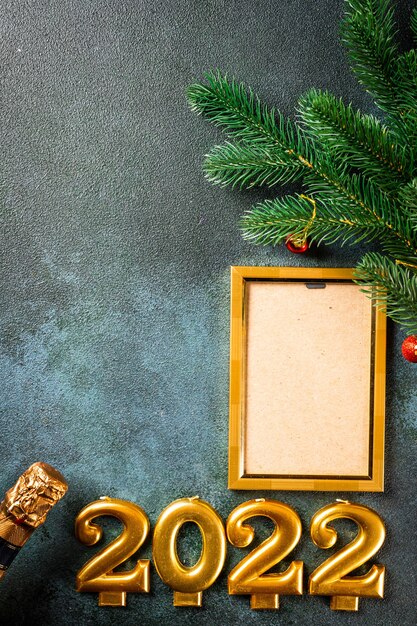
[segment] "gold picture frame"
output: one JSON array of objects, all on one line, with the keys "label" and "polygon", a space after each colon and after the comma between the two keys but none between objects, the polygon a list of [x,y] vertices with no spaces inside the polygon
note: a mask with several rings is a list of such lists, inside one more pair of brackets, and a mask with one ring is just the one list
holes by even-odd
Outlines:
[{"label": "gold picture frame", "polygon": [[386,315],[372,306],[371,302],[353,281],[353,269],[339,268],[240,267],[233,266],[231,270],[230,418],[229,425],[229,489],[337,491],[383,491],[384,470]]}]

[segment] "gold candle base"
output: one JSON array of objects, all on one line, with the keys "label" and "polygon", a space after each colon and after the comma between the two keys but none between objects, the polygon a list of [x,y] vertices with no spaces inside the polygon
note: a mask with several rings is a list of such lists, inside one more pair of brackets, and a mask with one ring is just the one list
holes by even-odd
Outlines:
[{"label": "gold candle base", "polygon": [[354,611],[358,611],[359,605],[359,596],[331,596],[330,607],[333,610]]},{"label": "gold candle base", "polygon": [[202,607],[202,592],[185,593],[185,592],[174,591],[174,598],[173,602],[174,606],[181,606],[198,607]]},{"label": "gold candle base", "polygon": [[99,593],[98,606],[121,606],[126,607],[126,592],[122,591],[105,591]]},{"label": "gold candle base", "polygon": [[257,594],[251,594],[251,609],[256,610],[274,610],[279,609],[279,594],[259,593]]}]

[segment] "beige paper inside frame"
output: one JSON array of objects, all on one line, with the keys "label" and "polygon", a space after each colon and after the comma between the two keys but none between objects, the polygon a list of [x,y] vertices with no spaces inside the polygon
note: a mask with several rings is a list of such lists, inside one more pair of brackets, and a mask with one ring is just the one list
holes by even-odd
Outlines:
[{"label": "beige paper inside frame", "polygon": [[304,282],[248,282],[246,308],[247,317],[246,408],[244,474],[251,474],[309,476],[367,476],[369,471],[371,345],[372,329],[372,304],[354,283],[326,283],[325,288],[307,288]]}]

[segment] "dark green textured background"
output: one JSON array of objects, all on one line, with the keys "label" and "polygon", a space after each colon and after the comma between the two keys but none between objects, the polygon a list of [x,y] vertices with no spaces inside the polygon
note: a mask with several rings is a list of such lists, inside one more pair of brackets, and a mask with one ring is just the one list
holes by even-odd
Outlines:
[{"label": "dark green textured background", "polygon": [[[351,75],[338,36],[343,0],[179,1],[62,0],[58,2],[5,0],[0,3],[1,53],[1,324],[1,493],[13,484],[20,472],[35,460],[44,460],[60,468],[69,481],[69,492],[21,552],[0,588],[1,624],[190,624],[215,625],[248,624],[319,625],[350,624],[414,626],[417,622],[416,597],[416,367],[405,362],[399,352],[403,334],[390,326],[388,344],[386,493],[353,495],[353,499],[376,508],[387,524],[387,541],[377,560],[387,566],[386,599],[360,601],[360,614],[331,613],[327,598],[283,598],[280,612],[251,612],[248,597],[228,597],[225,576],[243,552],[230,547],[224,574],[204,596],[203,610],[172,608],[172,594],[152,570],[152,591],[149,596],[129,595],[127,609],[97,608],[97,595],[74,592],[75,573],[95,551],[78,544],[73,535],[74,517],[84,505],[104,494],[135,501],[143,506],[153,526],[161,510],[177,497],[197,494],[211,503],[224,518],[238,503],[264,494],[294,505],[302,518],[305,534],[294,556],[305,561],[308,575],[326,556],[308,541],[308,522],[315,511],[343,494],[227,491],[229,272],[230,264],[351,266],[362,250],[328,248],[302,256],[291,255],[285,248],[256,248],[242,241],[237,226],[238,216],[256,200],[273,192],[239,192],[212,187],[201,173],[201,157],[222,135],[188,110],[184,90],[206,70],[217,66],[252,85],[265,100],[292,115],[298,96],[309,87],[327,88],[371,112],[372,104]],[[399,0],[397,4],[404,44],[408,43],[407,18],[413,1]],[[190,560],[198,553],[198,535],[194,531],[180,544]],[[117,534],[117,524],[106,523],[110,537]],[[349,525],[341,542],[354,535]],[[150,557],[150,540],[141,555]]]}]

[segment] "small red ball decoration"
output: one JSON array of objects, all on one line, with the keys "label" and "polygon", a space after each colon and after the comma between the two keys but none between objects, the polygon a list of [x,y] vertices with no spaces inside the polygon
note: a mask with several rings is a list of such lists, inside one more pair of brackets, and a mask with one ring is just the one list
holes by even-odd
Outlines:
[{"label": "small red ball decoration", "polygon": [[402,347],[402,353],[405,359],[410,362],[417,363],[417,335],[412,335],[407,337],[403,342]]},{"label": "small red ball decoration", "polygon": [[307,251],[309,247],[308,242],[305,240],[301,245],[297,245],[292,238],[290,234],[286,239],[285,245],[290,252],[298,254],[303,253]]}]

